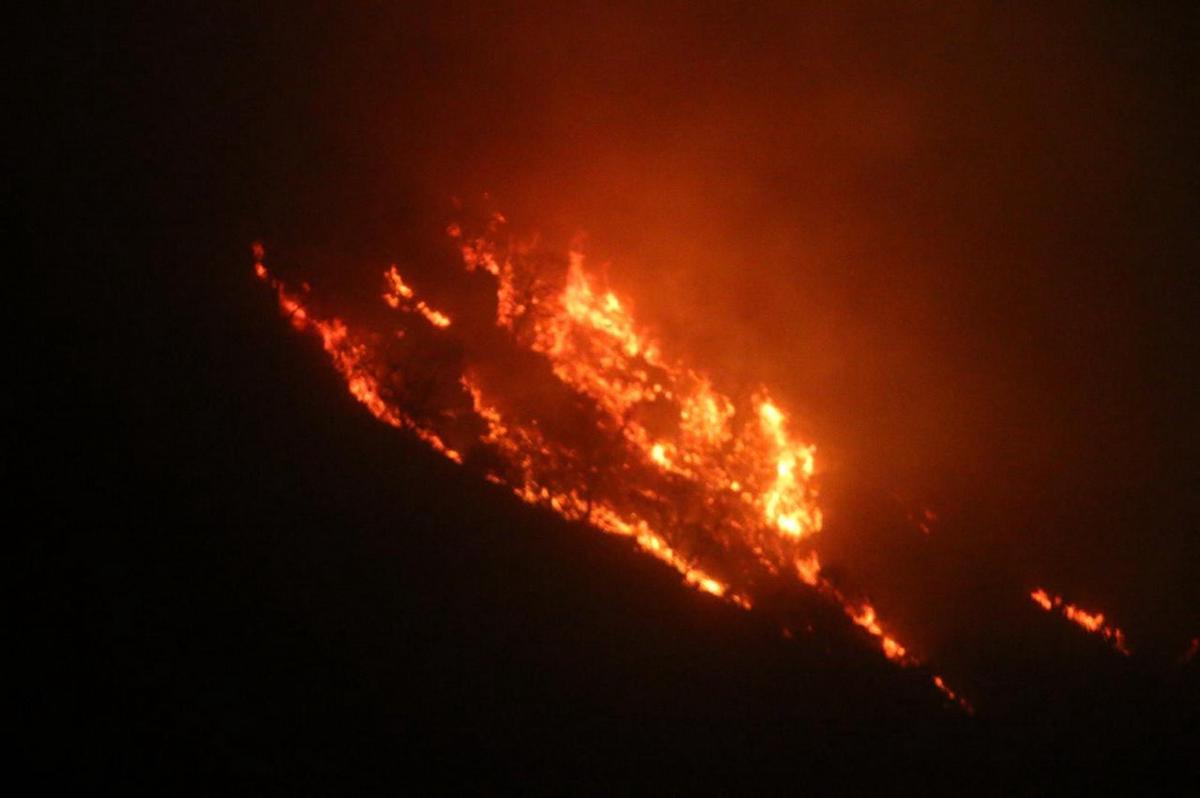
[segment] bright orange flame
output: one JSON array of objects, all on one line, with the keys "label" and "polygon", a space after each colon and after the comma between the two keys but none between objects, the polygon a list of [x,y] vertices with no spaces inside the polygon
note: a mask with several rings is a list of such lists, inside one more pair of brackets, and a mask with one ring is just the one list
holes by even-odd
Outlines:
[{"label": "bright orange flame", "polygon": [[[401,329],[391,338],[349,328],[340,318],[320,318],[263,267],[261,246],[255,249],[255,275],[275,288],[281,309],[298,330],[315,332],[353,395],[377,418],[393,426],[410,430],[453,461],[463,463],[462,451],[488,450],[484,477],[509,488],[521,499],[608,533],[630,538],[639,548],[678,571],[688,585],[746,609],[781,580],[810,586],[838,604],[891,661],[908,666],[916,661],[905,646],[883,628],[874,605],[847,597],[825,579],[811,540],[823,527],[815,484],[818,471],[815,446],[795,439],[787,412],[764,391],[739,400],[720,392],[709,377],[666,356],[659,344],[635,323],[629,304],[611,291],[599,289],[585,270],[583,254],[570,251],[561,270],[546,269],[547,257],[521,244],[502,248],[485,236],[468,239],[458,225],[449,226],[446,233],[457,241],[467,271],[490,274],[496,281],[495,333],[505,345],[539,356],[555,382],[542,392],[564,391],[572,406],[585,399],[587,428],[561,424],[528,399],[532,376],[465,362],[445,365],[457,370],[456,397],[441,397],[442,405],[415,414],[391,386],[404,377],[405,362],[428,367],[416,354],[400,362],[384,352],[384,341],[447,335],[451,317],[420,300],[393,264],[384,274],[383,302],[397,311]],[[423,333],[406,319],[420,315],[434,330]],[[939,679],[933,684],[962,706],[966,706]],[[497,214],[488,226],[492,233],[505,221]]]},{"label": "bright orange flame", "polygon": [[413,303],[414,291],[405,283],[394,264],[384,273],[385,282],[387,287],[382,296],[383,300],[392,308],[418,312],[435,327],[444,328],[450,326],[451,320],[447,315],[431,307],[421,299]]},{"label": "bright orange flame", "polygon": [[256,276],[276,289],[280,309],[298,331],[313,331],[321,340],[335,367],[346,381],[350,393],[371,412],[374,417],[390,426],[411,430],[422,440],[454,462],[461,463],[462,457],[459,452],[447,446],[437,433],[417,423],[382,395],[379,382],[373,371],[371,342],[368,338],[353,334],[339,318],[321,319],[311,314],[298,297],[289,293],[281,281],[272,278],[262,261],[264,252],[261,243],[254,246]]},{"label": "bright orange flame", "polygon": [[875,609],[869,604],[864,604],[856,611],[851,612],[851,618],[855,623],[868,631],[872,636],[879,638],[881,646],[886,656],[891,659],[903,662],[906,660],[906,649],[891,637],[886,634],[878,623]]},{"label": "bright orange flame", "polygon": [[1053,596],[1040,587],[1030,593],[1031,599],[1046,611],[1058,610],[1062,615],[1088,632],[1097,634],[1107,640],[1119,652],[1127,656],[1131,653],[1126,644],[1124,633],[1118,628],[1106,625],[1104,613],[1093,613],[1085,611],[1072,604],[1066,602],[1059,596]]}]

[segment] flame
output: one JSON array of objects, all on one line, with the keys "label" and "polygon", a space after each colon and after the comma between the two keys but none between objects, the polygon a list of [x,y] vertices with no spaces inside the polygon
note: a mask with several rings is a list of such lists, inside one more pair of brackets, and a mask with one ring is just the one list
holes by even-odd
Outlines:
[{"label": "flame", "polygon": [[851,619],[858,625],[864,628],[873,636],[879,639],[885,655],[890,659],[904,661],[907,653],[906,649],[891,637],[884,633],[882,627],[878,624],[875,610],[870,604],[862,604],[858,610],[851,613]]},{"label": "flame", "polygon": [[1042,588],[1037,588],[1030,593],[1030,598],[1044,610],[1049,611],[1057,610],[1066,618],[1090,633],[1097,634],[1108,641],[1115,650],[1127,656],[1131,653],[1127,646],[1124,633],[1120,629],[1105,624],[1105,617],[1103,613],[1094,613],[1083,610],[1073,604],[1067,603],[1060,596],[1052,595]]},{"label": "flame", "polygon": [[[447,446],[436,432],[416,422],[386,399],[374,371],[372,341],[369,336],[351,332],[344,322],[335,317],[326,320],[314,316],[299,298],[288,291],[282,282],[272,277],[262,261],[264,252],[261,244],[254,244],[253,251],[255,257],[254,272],[259,279],[271,285],[276,291],[280,309],[297,331],[312,331],[321,339],[323,347],[337,370],[343,377],[351,394],[368,409],[375,418],[393,427],[411,430],[422,440],[454,462],[462,463],[461,453]],[[396,273],[395,278],[397,284],[404,285]]]},{"label": "flame", "polygon": [[[503,247],[486,235],[470,238],[454,223],[445,232],[457,242],[466,272],[486,274],[496,282],[495,341],[463,343],[463,360],[431,364],[452,375],[454,386],[433,403],[405,401],[405,370],[431,367],[421,342],[452,334],[450,316],[420,300],[394,264],[383,273],[382,301],[396,312],[399,329],[391,337],[351,327],[337,317],[321,318],[264,267],[262,245],[254,245],[255,275],[275,289],[280,308],[297,330],[316,334],[353,396],[382,422],[411,431],[454,462],[480,461],[487,481],[510,488],[521,500],[634,542],[637,547],[676,570],[688,585],[749,610],[760,593],[774,593],[780,583],[804,584],[837,604],[889,659],[904,666],[918,661],[883,625],[873,604],[846,596],[824,577],[813,541],[823,526],[816,485],[819,473],[815,445],[796,438],[791,417],[764,389],[742,399],[721,392],[711,377],[667,356],[658,342],[636,324],[629,302],[595,284],[577,250],[558,260],[533,245],[515,242]],[[523,353],[544,365],[516,371],[490,362],[482,353]],[[934,685],[960,706],[968,706],[936,676]],[[494,234],[505,220],[496,214],[487,226]]]},{"label": "flame", "polygon": [[451,319],[445,314],[431,307],[422,300],[411,302],[414,297],[414,291],[405,284],[395,265],[392,265],[384,275],[387,287],[381,296],[385,302],[393,309],[401,309],[411,312],[418,312],[433,326],[441,328],[450,327]]}]

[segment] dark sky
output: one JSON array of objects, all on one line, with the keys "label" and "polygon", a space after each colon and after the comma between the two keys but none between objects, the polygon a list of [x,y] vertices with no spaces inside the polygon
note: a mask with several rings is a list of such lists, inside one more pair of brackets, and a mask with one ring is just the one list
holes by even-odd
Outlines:
[{"label": "dark sky", "polygon": [[[256,567],[288,540],[281,531],[230,549],[268,511],[243,495],[215,514],[239,535],[209,537],[203,520],[228,489],[227,465],[248,458],[248,436],[278,402],[282,428],[261,435],[264,445],[292,439],[288,424],[314,424],[270,313],[248,278],[247,244],[262,238],[273,258],[336,295],[352,295],[394,260],[445,289],[449,264],[439,232],[452,213],[448,197],[478,198],[485,190],[516,226],[561,241],[586,232],[588,249],[660,337],[736,391],[764,383],[779,394],[828,463],[829,551],[894,607],[922,646],[951,660],[953,641],[968,640],[963,669],[998,655],[962,628],[989,611],[988,630],[1017,628],[1026,590],[1038,583],[1111,614],[1152,662],[1169,661],[1200,628],[1197,316],[1200,241],[1196,21],[1167,7],[1059,3],[1049,10],[961,2],[946,10],[895,4],[573,3],[453,4],[261,4],[251,11],[221,6],[63,14],[30,34],[34,234],[50,312],[33,385],[43,385],[43,435],[70,441],[53,465],[82,478],[88,503],[139,505],[136,541],[118,555],[72,559],[89,579],[134,577],[121,612],[170,586],[186,555],[224,572],[228,592],[195,575],[203,597],[229,592],[233,615],[255,603]],[[875,527],[869,503],[892,493],[938,510],[944,521],[917,547]],[[136,642],[123,665],[155,663],[165,702],[179,698],[166,661],[198,675],[220,658],[154,658],[158,621],[118,631]],[[196,642],[173,627],[171,642],[222,650],[221,621],[175,595],[167,605],[211,629]],[[287,623],[255,616],[278,644],[283,626],[307,628],[332,586],[289,606]],[[150,533],[184,516],[201,525],[177,548]],[[321,560],[335,543],[313,524],[297,557]],[[272,601],[312,569],[276,563]],[[161,584],[134,555],[143,544],[166,562]],[[342,483],[319,517],[329,524],[354,491]],[[266,480],[273,497],[318,474]],[[281,386],[253,372],[261,359],[271,363]],[[329,679],[296,677],[296,694]],[[147,698],[145,726],[165,711]]]}]

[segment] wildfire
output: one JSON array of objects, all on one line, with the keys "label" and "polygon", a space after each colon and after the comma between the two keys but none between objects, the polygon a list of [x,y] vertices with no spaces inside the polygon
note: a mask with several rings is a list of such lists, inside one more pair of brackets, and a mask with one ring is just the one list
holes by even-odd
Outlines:
[{"label": "wildfire", "polygon": [[865,629],[873,636],[879,638],[880,642],[885,654],[891,659],[902,660],[906,657],[906,649],[892,638],[884,633],[877,621],[875,609],[868,604],[864,604],[855,612],[851,613],[852,620],[858,625]]},{"label": "wildfire", "polygon": [[414,303],[410,302],[414,296],[413,290],[405,284],[395,265],[392,265],[384,275],[388,287],[381,296],[385,303],[394,309],[403,309],[410,312],[415,311],[424,316],[428,322],[436,327],[450,327],[451,321],[447,315],[431,307],[421,299]]},{"label": "wildfire", "polygon": [[[351,327],[336,317],[322,318],[265,268],[261,246],[254,247],[256,277],[275,288],[280,308],[297,330],[315,333],[351,392],[379,421],[411,431],[455,463],[477,463],[488,481],[510,488],[523,501],[550,509],[561,516],[634,541],[639,548],[678,571],[690,586],[748,609],[781,583],[802,583],[832,600],[877,643],[884,656],[904,666],[917,663],[907,648],[883,628],[872,604],[848,597],[823,577],[812,539],[823,527],[818,503],[816,446],[796,439],[788,413],[763,390],[742,399],[722,393],[708,376],[670,357],[636,324],[628,302],[595,284],[579,251],[560,259],[523,243],[501,246],[487,236],[469,239],[457,224],[446,230],[458,243],[465,270],[495,279],[494,341],[460,340],[457,348],[444,345],[456,333],[449,315],[421,301],[394,264],[383,275],[382,301],[396,312],[399,329],[388,335]],[[933,684],[963,709],[970,709],[938,676]],[[493,235],[505,220],[496,215],[487,229]]]},{"label": "wildfire", "polygon": [[[351,394],[370,411],[375,418],[393,427],[407,429],[452,461],[462,463],[462,457],[459,452],[447,446],[436,432],[416,422],[386,398],[373,368],[374,351],[372,336],[351,330],[338,318],[322,319],[312,315],[299,297],[288,291],[282,282],[272,277],[263,262],[264,252],[262,245],[257,243],[251,248],[255,258],[254,271],[259,279],[270,284],[276,291],[280,309],[297,331],[312,331],[321,339],[323,347],[344,379]],[[400,287],[404,287],[397,273],[396,280]]]},{"label": "wildfire", "polygon": [[1070,603],[1066,603],[1060,596],[1052,596],[1042,588],[1037,588],[1030,593],[1031,599],[1046,611],[1058,611],[1066,618],[1087,631],[1098,635],[1105,639],[1119,652],[1128,657],[1131,653],[1127,646],[1123,632],[1118,628],[1106,625],[1104,614],[1087,612]]}]

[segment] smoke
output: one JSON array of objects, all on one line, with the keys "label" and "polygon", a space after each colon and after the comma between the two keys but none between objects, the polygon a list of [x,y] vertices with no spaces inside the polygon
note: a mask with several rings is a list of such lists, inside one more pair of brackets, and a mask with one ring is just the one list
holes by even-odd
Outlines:
[{"label": "smoke", "polygon": [[[1022,10],[973,3],[935,10],[888,4],[816,7],[695,3],[489,6],[465,3],[401,11],[370,9],[331,36],[316,19],[273,41],[265,79],[279,101],[315,123],[301,134],[282,127],[254,135],[303,138],[276,158],[289,183],[266,176],[263,236],[298,243],[296,261],[327,264],[326,282],[375,285],[381,266],[393,260],[425,280],[432,303],[461,286],[439,229],[457,212],[445,198],[490,196],[518,225],[560,242],[585,232],[584,248],[657,335],[736,393],[770,385],[822,452],[832,563],[872,584],[883,609],[922,619],[918,633],[932,650],[988,613],[1011,618],[1035,585],[1048,584],[1086,605],[1107,607],[1131,636],[1174,651],[1199,626],[1195,543],[1195,345],[1183,336],[1195,291],[1183,268],[1194,259],[1195,164],[1178,162],[1195,90],[1186,88],[1186,29],[1166,19],[1086,6]],[[938,516],[926,536],[898,519],[928,509]],[[303,231],[278,220],[286,213],[305,220]]]}]

